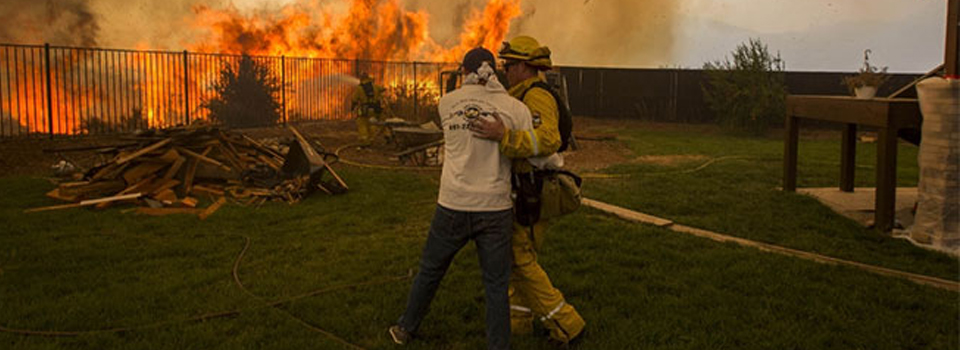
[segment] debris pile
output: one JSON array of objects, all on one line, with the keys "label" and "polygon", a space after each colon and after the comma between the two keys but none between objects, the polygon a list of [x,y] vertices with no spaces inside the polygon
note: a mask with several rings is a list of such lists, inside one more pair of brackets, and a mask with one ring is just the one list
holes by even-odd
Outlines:
[{"label": "debris pile", "polygon": [[[268,201],[281,201],[294,204],[317,190],[330,194],[343,193],[349,188],[329,165],[338,159],[334,154],[324,152],[322,144],[316,140],[312,142],[291,126],[295,139],[288,144],[275,143],[269,147],[241,133],[224,130],[208,125],[192,125],[185,127],[162,130],[154,130],[136,135],[127,144],[102,147],[101,152],[109,155],[110,160],[74,177],[76,181],[62,183],[47,196],[72,203],[26,210],[30,212],[89,206],[100,209],[121,203],[132,203],[139,206],[129,210],[148,215],[195,214],[202,218],[209,216],[228,200],[244,205],[258,205]],[[205,208],[198,208],[199,198],[209,198],[212,203]]]}]

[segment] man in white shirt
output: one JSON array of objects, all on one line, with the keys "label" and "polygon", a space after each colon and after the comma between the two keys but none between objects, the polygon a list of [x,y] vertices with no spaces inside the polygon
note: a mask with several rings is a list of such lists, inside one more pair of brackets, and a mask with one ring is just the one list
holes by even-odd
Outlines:
[{"label": "man in white shirt", "polygon": [[491,119],[495,115],[511,128],[522,129],[522,122],[531,120],[529,109],[520,101],[510,96],[497,79],[494,72],[495,58],[491,52],[482,48],[476,48],[467,53],[461,66],[465,79],[462,87],[441,98],[438,107],[444,134],[444,161],[440,185],[438,203],[420,262],[420,268],[411,288],[406,310],[396,325],[390,327],[389,333],[396,344],[405,344],[417,330],[455,254],[470,240],[475,240],[481,265],[486,297],[487,349],[510,349],[510,328],[508,286],[512,259],[511,243],[513,214],[510,192],[511,161],[499,152],[499,142],[474,137],[469,126],[478,119]]}]

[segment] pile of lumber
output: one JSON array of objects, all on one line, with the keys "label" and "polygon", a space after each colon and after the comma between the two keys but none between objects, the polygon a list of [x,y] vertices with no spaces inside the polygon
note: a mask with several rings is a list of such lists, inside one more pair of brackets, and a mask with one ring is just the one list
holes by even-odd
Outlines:
[{"label": "pile of lumber", "polygon": [[[349,188],[329,165],[337,160],[334,155],[325,152],[318,140],[310,141],[295,128],[289,127],[296,138],[282,147],[268,147],[241,133],[224,130],[208,125],[192,125],[173,129],[155,130],[130,137],[131,141],[122,145],[106,146],[100,151],[109,155],[109,160],[74,177],[76,181],[63,182],[47,196],[71,203],[26,210],[31,212],[90,206],[101,209],[117,204],[136,204],[135,208],[128,210],[149,215],[194,214],[204,219],[229,200],[242,205],[258,205],[268,201],[282,201],[293,204],[318,190],[328,194],[343,193]],[[212,203],[201,209],[200,203]],[[288,152],[281,155],[280,149]]]}]

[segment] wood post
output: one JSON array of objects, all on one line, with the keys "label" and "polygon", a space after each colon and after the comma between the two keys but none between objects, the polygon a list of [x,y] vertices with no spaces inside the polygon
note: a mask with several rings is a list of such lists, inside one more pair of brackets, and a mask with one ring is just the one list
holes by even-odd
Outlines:
[{"label": "wood post", "polygon": [[786,133],[784,143],[784,152],[783,191],[796,192],[797,165],[799,133],[799,119],[793,116],[788,114],[786,121]]},{"label": "wood post", "polygon": [[893,127],[880,128],[877,146],[877,157],[875,203],[875,228],[881,231],[886,232],[892,230],[895,218],[895,200],[897,177],[896,178],[897,148],[898,140],[897,133],[897,129]]},{"label": "wood post", "polygon": [[854,186],[855,172],[857,124],[845,124],[843,131],[841,145],[841,158],[840,181],[840,190],[844,192],[854,192]]},{"label": "wood post", "polygon": [[957,77],[960,72],[960,62],[958,62],[958,50],[960,50],[960,34],[957,33],[960,31],[960,0],[947,0],[947,10],[945,54],[944,62],[945,64],[945,75],[949,77]]}]

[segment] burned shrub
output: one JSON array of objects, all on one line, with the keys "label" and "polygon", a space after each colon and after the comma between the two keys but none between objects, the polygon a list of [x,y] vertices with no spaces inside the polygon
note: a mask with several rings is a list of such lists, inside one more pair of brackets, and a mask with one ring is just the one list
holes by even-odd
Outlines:
[{"label": "burned shrub", "polygon": [[282,87],[280,82],[265,63],[259,62],[247,55],[243,55],[236,66],[228,64],[220,71],[219,79],[213,86],[216,96],[203,103],[203,107],[208,109],[212,120],[230,127],[254,127],[272,125],[279,121],[281,105],[277,98]]}]

